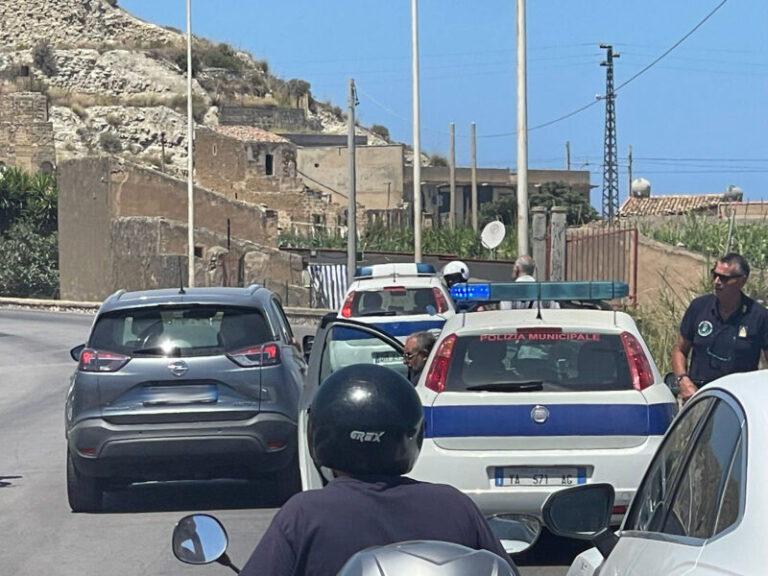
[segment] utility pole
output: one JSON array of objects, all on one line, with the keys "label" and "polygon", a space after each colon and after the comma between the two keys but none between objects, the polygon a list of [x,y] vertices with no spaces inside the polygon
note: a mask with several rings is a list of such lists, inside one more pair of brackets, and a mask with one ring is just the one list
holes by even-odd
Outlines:
[{"label": "utility pole", "polygon": [[348,283],[351,283],[356,271],[357,239],[356,210],[356,175],[355,152],[355,108],[358,102],[357,100],[354,79],[350,79],[348,90],[348,185],[347,234],[347,255]]},{"label": "utility pole", "polygon": [[422,260],[422,203],[421,199],[420,132],[420,123],[419,112],[420,108],[419,87],[418,22],[418,0],[412,0],[412,72],[413,80],[412,84],[413,102],[413,151],[414,155],[413,164],[413,205],[414,227],[414,261],[419,264]]},{"label": "utility pole", "polygon": [[528,226],[528,170],[527,127],[527,88],[525,0],[517,0],[517,212],[518,255],[529,254]]},{"label": "utility pole", "polygon": [[628,196],[631,196],[632,192],[632,146],[630,145],[628,149]]},{"label": "utility pole", "polygon": [[478,202],[477,179],[477,175],[476,140],[476,125],[473,121],[471,124],[471,220],[473,231],[478,232]]},{"label": "utility pole", "polygon": [[192,52],[191,29],[191,0],[187,0],[187,105],[188,127],[187,133],[188,141],[188,210],[188,287],[195,287],[195,261],[194,238],[194,157],[193,153],[194,127],[192,96]]},{"label": "utility pole", "polygon": [[606,103],[603,173],[602,206],[602,217],[605,222],[611,222],[618,214],[619,202],[617,153],[616,126],[614,83],[613,59],[620,56],[619,52],[614,52],[612,45],[601,43],[600,48],[607,51],[606,59],[599,64],[606,67],[606,93],[603,97]]},{"label": "utility pole", "polygon": [[566,159],[566,163],[565,167],[567,171],[570,171],[571,167],[570,145],[570,141],[566,141],[565,146]]},{"label": "utility pole", "polygon": [[450,190],[450,201],[449,199],[450,208],[448,221],[450,230],[455,230],[456,206],[456,195],[455,172],[456,168],[455,161],[455,123],[450,123],[450,166],[449,170]]}]

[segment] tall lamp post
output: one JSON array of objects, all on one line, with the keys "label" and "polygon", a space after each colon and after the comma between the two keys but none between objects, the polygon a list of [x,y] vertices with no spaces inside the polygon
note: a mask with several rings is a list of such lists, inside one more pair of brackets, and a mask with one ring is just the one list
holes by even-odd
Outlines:
[{"label": "tall lamp post", "polygon": [[188,230],[188,287],[195,287],[194,219],[194,165],[193,150],[194,128],[192,97],[192,52],[191,29],[191,0],[187,0],[187,105],[188,127],[188,220],[187,224]]},{"label": "tall lamp post", "polygon": [[527,127],[527,89],[525,0],[517,0],[517,202],[518,254],[529,254],[528,245],[528,152]]},{"label": "tall lamp post", "polygon": [[413,103],[413,201],[414,227],[414,261],[418,263],[422,262],[422,227],[421,214],[422,210],[421,191],[420,140],[420,123],[419,74],[418,51],[418,0],[412,0],[412,49]]}]

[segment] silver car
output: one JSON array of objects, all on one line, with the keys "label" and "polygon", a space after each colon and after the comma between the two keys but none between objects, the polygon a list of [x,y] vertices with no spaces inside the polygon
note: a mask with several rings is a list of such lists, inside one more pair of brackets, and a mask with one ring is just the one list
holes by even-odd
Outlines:
[{"label": "silver car", "polygon": [[276,294],[255,284],[247,288],[210,288],[168,289],[137,292],[117,291],[100,306],[87,343],[70,351],[77,364],[66,399],[67,483],[69,504],[73,511],[99,511],[106,487],[146,481],[221,478],[272,478],[280,500],[299,489],[296,434],[297,410],[306,364]]}]

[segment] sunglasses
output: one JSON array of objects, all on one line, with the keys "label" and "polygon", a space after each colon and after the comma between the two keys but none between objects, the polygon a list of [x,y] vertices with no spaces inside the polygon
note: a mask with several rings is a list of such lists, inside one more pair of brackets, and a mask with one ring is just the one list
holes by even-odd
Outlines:
[{"label": "sunglasses", "polygon": [[420,352],[416,351],[418,352],[411,353],[405,352],[403,354],[403,358],[406,358],[404,359],[409,360],[418,355]]},{"label": "sunglasses", "polygon": [[744,276],[743,274],[731,275],[727,275],[716,272],[714,268],[710,271],[712,280],[719,279],[723,283],[727,283],[730,279],[740,278]]}]

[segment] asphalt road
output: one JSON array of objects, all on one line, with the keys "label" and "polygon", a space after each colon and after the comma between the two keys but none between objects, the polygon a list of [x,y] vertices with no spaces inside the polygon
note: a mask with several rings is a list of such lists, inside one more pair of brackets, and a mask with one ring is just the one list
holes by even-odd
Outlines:
[{"label": "asphalt road", "polygon": [[[0,507],[4,530],[0,543],[0,573],[18,576],[53,574],[60,576],[86,576],[107,574],[111,576],[224,575],[233,573],[220,565],[196,567],[181,565],[170,552],[170,538],[173,526],[180,517],[194,511],[208,511],[222,520],[230,536],[229,554],[235,564],[242,565],[276,511],[274,500],[265,485],[223,481],[136,485],[120,492],[108,492],[102,514],[72,514],[67,504],[65,478],[64,402],[69,378],[76,365],[69,357],[69,349],[85,340],[93,315],[0,308]],[[534,549],[519,559],[523,576],[563,576],[576,550],[571,542],[554,541],[545,537]]]}]

